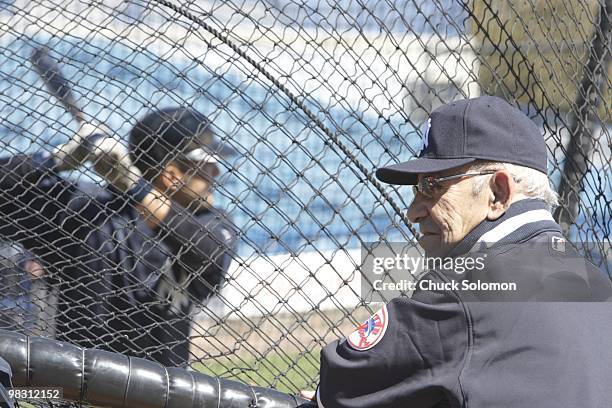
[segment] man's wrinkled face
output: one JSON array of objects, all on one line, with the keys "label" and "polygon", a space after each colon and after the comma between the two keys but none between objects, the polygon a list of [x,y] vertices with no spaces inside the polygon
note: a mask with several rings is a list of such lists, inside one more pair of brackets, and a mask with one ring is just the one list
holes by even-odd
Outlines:
[{"label": "man's wrinkled face", "polygon": [[[428,257],[442,257],[447,255],[453,247],[457,245],[465,236],[487,217],[490,190],[485,187],[481,193],[475,196],[473,192],[471,176],[455,180],[444,182],[441,188],[433,192],[432,197],[427,197],[419,191],[408,209],[407,215],[411,222],[418,223],[422,235],[419,242]],[[425,176],[441,177],[468,172],[468,166],[439,173],[420,175],[419,180]],[[491,177],[485,175],[477,177]]]}]

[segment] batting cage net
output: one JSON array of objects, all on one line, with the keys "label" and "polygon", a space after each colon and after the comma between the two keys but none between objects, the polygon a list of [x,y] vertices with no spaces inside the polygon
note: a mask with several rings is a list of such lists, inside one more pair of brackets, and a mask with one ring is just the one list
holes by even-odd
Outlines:
[{"label": "batting cage net", "polygon": [[429,112],[445,102],[487,94],[500,96],[521,109],[541,127],[548,146],[550,180],[562,199],[555,216],[582,253],[608,272],[612,231],[610,39],[610,0],[486,1],[353,0],[321,1],[235,0],[231,1],[1,0],[0,5],[0,143],[1,328],[131,355],[290,393],[317,386],[320,347],[348,334],[373,311],[360,283],[361,249],[365,243],[415,242],[415,231],[404,216],[413,191],[379,183],[373,175],[377,168],[409,159],[420,152]]}]

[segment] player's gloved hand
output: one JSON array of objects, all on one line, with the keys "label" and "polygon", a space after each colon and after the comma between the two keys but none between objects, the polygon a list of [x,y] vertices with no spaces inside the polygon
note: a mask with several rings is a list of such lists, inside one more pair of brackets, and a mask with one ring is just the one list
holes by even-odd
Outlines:
[{"label": "player's gloved hand", "polygon": [[82,123],[77,131],[69,141],[55,148],[52,154],[55,160],[55,168],[58,170],[72,170],[77,168],[91,158],[91,146],[98,140],[109,136],[111,132],[102,124]]},{"label": "player's gloved hand", "polygon": [[119,140],[112,137],[106,137],[96,141],[92,147],[94,170],[102,177],[116,190],[123,193],[129,193],[142,180],[141,173],[138,168],[134,166],[129,156],[129,149]]}]

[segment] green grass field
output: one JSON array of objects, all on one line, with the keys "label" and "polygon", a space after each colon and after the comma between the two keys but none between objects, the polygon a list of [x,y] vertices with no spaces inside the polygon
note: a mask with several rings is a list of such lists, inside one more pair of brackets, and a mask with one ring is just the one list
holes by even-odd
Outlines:
[{"label": "green grass field", "polygon": [[268,387],[272,387],[280,391],[291,393],[306,389],[314,389],[318,383],[319,363],[319,350],[302,353],[285,353],[281,351],[275,351],[261,358],[256,358],[252,356],[241,358],[237,356],[214,360],[209,362],[197,363],[193,365],[194,369],[205,374],[221,377],[253,385]]}]

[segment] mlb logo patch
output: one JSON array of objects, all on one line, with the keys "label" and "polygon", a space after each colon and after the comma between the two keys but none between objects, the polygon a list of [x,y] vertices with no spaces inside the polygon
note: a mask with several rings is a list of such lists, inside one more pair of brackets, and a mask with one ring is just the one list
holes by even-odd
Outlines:
[{"label": "mlb logo patch", "polygon": [[388,315],[386,306],[385,304],[382,308],[362,324],[352,333],[347,338],[347,343],[356,350],[363,351],[370,349],[380,342],[386,331],[388,324]]}]

